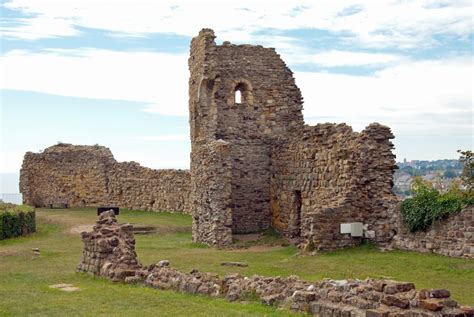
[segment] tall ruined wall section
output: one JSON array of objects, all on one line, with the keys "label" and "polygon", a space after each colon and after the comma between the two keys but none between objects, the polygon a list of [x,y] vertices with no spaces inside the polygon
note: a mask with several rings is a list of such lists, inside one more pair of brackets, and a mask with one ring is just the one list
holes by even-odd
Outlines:
[{"label": "tall ruined wall section", "polygon": [[194,166],[193,175],[192,190],[193,194],[192,198],[193,214],[193,240],[196,242],[204,242],[210,245],[220,247],[232,244],[232,187],[231,189],[232,176],[230,150],[229,144],[222,140],[217,140],[201,146],[194,150],[192,158],[192,165]]},{"label": "tall ruined wall section", "polygon": [[[230,168],[232,173],[231,184],[232,233],[247,233],[263,231],[270,226],[270,169],[272,140],[303,125],[301,96],[290,71],[275,51],[261,46],[243,45],[233,45],[227,42],[222,45],[215,45],[213,30],[204,29],[192,40],[189,66],[191,74],[190,81],[190,118],[192,145],[192,157],[206,144],[215,140],[223,140],[229,144]],[[208,168],[203,161],[193,160],[191,170],[193,180],[198,169],[202,174]],[[192,195],[199,198],[201,189],[197,186],[192,186],[197,190]],[[241,93],[242,98],[239,102],[235,96],[237,92]],[[214,213],[221,212],[215,209]],[[196,215],[205,217],[209,215]]]},{"label": "tall ruined wall section", "polygon": [[284,140],[274,147],[272,158],[272,194],[271,198],[273,226],[298,243],[310,243],[318,249],[325,250],[355,245],[361,242],[362,238],[340,233],[340,223],[361,222],[368,225],[366,237],[378,242],[387,242],[395,233],[396,224],[392,213],[396,200],[391,191],[392,174],[395,167],[394,156],[391,151],[393,146],[390,140],[393,136],[389,128],[376,124],[372,124],[360,133],[353,132],[351,128],[344,124],[320,124],[312,127],[308,126]]},{"label": "tall ruined wall section", "polygon": [[137,163],[131,162],[118,163],[108,148],[101,146],[85,146],[65,144],[59,144],[48,148],[41,153],[33,153],[29,152],[25,155],[20,175],[20,189],[25,203],[39,206],[62,205],[66,204],[71,207],[88,206],[106,206],[115,205],[123,208],[160,211],[189,212],[190,176],[189,171],[173,170],[155,170],[141,166]]},{"label": "tall ruined wall section", "polygon": [[26,152],[20,174],[20,191],[23,195],[24,202],[31,205],[42,206],[65,204],[72,206],[98,205],[107,200],[108,192],[108,171],[115,162],[111,151],[107,148],[99,146],[73,146],[66,144],[59,144],[46,149],[41,153]]},{"label": "tall ruined wall section", "polygon": [[398,222],[398,233],[394,238],[392,243],[394,247],[401,249],[423,252],[431,252],[448,256],[457,257],[474,258],[474,207],[470,206],[462,210],[461,212],[450,215],[448,218],[437,221],[429,228],[425,231],[410,232],[403,221],[399,208],[397,208]]}]

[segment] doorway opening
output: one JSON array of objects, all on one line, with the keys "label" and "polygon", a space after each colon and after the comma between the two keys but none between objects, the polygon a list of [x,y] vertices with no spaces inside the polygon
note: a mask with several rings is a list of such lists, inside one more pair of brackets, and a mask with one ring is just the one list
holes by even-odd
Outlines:
[{"label": "doorway opening", "polygon": [[293,217],[291,232],[291,238],[299,238],[301,234],[301,210],[302,206],[301,191],[297,190],[293,192],[293,198],[292,219]]}]

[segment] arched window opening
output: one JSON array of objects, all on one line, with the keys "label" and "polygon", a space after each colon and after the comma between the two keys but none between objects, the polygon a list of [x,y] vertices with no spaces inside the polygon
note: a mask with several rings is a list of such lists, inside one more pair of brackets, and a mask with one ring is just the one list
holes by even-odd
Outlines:
[{"label": "arched window opening", "polygon": [[228,97],[227,101],[228,105],[243,105],[252,106],[253,104],[252,86],[246,79],[235,80],[231,89],[228,93]]},{"label": "arched window opening", "polygon": [[235,103],[237,104],[241,104],[242,102],[242,94],[241,87],[237,86],[235,92]]}]

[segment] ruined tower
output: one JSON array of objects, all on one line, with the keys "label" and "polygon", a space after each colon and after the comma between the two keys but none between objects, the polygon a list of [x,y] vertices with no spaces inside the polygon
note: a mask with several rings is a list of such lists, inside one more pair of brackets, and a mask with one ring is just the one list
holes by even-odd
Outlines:
[{"label": "ruined tower", "polygon": [[302,113],[302,97],[291,72],[274,49],[256,45],[234,45],[228,42],[216,46],[214,31],[204,28],[191,42],[189,92],[189,102],[192,150],[191,157],[191,206],[193,217],[193,240],[221,247],[232,243],[232,234],[261,232],[272,226],[297,243],[315,243],[323,249],[331,249],[360,243],[361,237],[351,237],[338,232],[341,221],[363,223],[375,240],[381,241],[394,233],[389,233],[392,221],[389,211],[395,198],[391,191],[391,182],[395,163],[390,140],[393,136],[388,128],[374,123],[358,134],[345,124],[324,124],[311,127],[304,124]]},{"label": "ruined tower", "polygon": [[[295,83],[291,72],[274,49],[250,45],[234,45],[226,42],[222,45],[215,45],[213,30],[204,29],[192,40],[189,66],[191,74],[189,83],[191,139],[192,143],[192,163],[191,170],[195,180],[200,179],[203,175],[196,175],[197,171],[211,175],[210,166],[204,166],[207,161],[195,155],[206,149],[208,155],[212,152],[209,146],[220,140],[215,146],[225,148],[225,155],[230,185],[227,189],[227,205],[220,207],[232,213],[224,223],[213,223],[212,227],[222,225],[234,233],[246,233],[261,232],[269,227],[271,218],[270,211],[271,146],[276,138],[303,126],[301,94]],[[201,184],[204,188],[194,188],[196,200],[195,226],[205,226],[219,218],[215,213],[223,210],[205,210],[198,205],[207,203],[199,199],[204,191],[211,190],[205,184]],[[213,196],[207,198],[212,206]],[[223,195],[222,189],[217,195]]]}]

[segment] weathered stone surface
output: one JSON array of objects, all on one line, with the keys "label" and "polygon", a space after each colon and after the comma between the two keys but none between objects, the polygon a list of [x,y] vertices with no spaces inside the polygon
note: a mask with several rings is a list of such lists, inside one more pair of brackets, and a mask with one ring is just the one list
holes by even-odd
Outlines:
[{"label": "weathered stone surface", "polygon": [[474,307],[468,306],[462,306],[459,308],[463,311],[462,312],[466,314],[466,316],[472,317],[473,315],[474,317]]},{"label": "weathered stone surface", "polygon": [[371,310],[367,310],[365,316],[368,317],[388,317],[390,312],[384,309],[369,309]]},{"label": "weathered stone surface", "polygon": [[407,292],[411,290],[415,289],[415,285],[413,283],[401,282],[391,282],[383,288],[383,292],[387,294],[394,294],[402,292]]},{"label": "weathered stone surface", "polygon": [[414,233],[410,232],[403,222],[403,218],[398,207],[396,210],[398,233],[392,241],[392,245],[397,248],[422,252],[431,252],[447,256],[455,257],[474,258],[474,206],[468,206],[460,212],[450,215],[448,218],[437,221],[426,231],[418,231]]},{"label": "weathered stone surface", "polygon": [[119,225],[116,220],[114,212],[111,210],[101,214],[92,232],[82,232],[81,235],[84,246],[83,256],[77,268],[77,272],[86,272],[109,278],[115,281],[124,280],[128,277],[135,276],[137,271],[141,268],[141,264],[138,262],[135,250],[135,242],[131,225]]},{"label": "weathered stone surface", "polygon": [[442,309],[443,307],[443,305],[442,300],[438,299],[422,299],[421,301],[420,299],[419,305],[421,308],[426,309],[432,311],[438,311]]},{"label": "weathered stone surface", "polygon": [[155,170],[141,166],[135,162],[117,162],[108,148],[101,146],[94,146],[59,144],[46,149],[41,153],[26,152],[20,174],[20,191],[23,195],[24,202],[31,205],[50,207],[65,206],[73,207],[90,206],[109,206],[113,205],[124,208],[159,211],[190,212],[189,200],[190,186],[190,172],[185,170]]},{"label": "weathered stone surface", "polygon": [[429,292],[430,296],[430,297],[435,298],[449,298],[451,295],[449,290],[443,289],[434,289]]},{"label": "weathered stone surface", "polygon": [[163,260],[159,261],[156,265],[159,267],[169,266],[170,264],[171,263],[167,260]]},{"label": "weathered stone surface", "polygon": [[399,297],[401,296],[391,295],[385,295],[382,299],[382,303],[388,306],[394,306],[402,308],[407,308],[409,305],[409,301],[405,298]]}]

